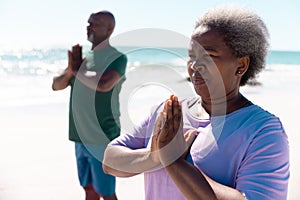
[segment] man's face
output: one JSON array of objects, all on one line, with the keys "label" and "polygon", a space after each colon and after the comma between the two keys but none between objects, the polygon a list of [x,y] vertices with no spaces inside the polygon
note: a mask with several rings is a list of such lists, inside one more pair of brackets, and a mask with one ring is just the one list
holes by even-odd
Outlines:
[{"label": "man's face", "polygon": [[92,14],[89,19],[88,22],[89,25],[87,27],[87,36],[89,41],[95,45],[97,45],[99,44],[109,37],[109,33],[108,28],[109,23],[104,16],[100,14],[96,15]]}]

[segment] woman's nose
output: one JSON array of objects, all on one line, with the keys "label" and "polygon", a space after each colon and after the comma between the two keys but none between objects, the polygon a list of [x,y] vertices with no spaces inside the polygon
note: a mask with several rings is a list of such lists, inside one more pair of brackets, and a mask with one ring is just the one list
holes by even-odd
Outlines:
[{"label": "woman's nose", "polygon": [[200,62],[195,60],[195,62],[194,60],[191,64],[191,68],[193,71],[197,71],[200,72],[204,69],[204,65],[200,63]]}]

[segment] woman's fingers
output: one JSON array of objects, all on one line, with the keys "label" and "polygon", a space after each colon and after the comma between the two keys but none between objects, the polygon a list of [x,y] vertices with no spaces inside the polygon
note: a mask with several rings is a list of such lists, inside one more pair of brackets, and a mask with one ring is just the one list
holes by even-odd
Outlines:
[{"label": "woman's fingers", "polygon": [[178,102],[178,97],[174,95],[171,95],[170,99],[166,100],[164,107],[163,118],[165,118],[165,122],[163,125],[163,127],[160,138],[160,143],[166,145],[173,139],[180,130],[182,130],[182,118],[181,105],[179,101]]},{"label": "woman's fingers", "polygon": [[164,125],[163,112],[159,113],[159,114],[156,120],[154,128],[154,132],[153,135],[157,135],[159,134],[161,129],[162,129],[163,125]]},{"label": "woman's fingers", "polygon": [[182,131],[182,118],[181,105],[178,99],[175,95],[171,95],[170,99],[166,101],[163,114],[165,115],[166,121],[160,133],[158,140],[158,146],[160,150],[159,153],[160,160],[163,165],[166,166],[172,163],[183,155],[186,150],[186,143]]},{"label": "woman's fingers", "polygon": [[172,114],[173,126],[173,130],[176,135],[179,129],[180,131],[180,128],[182,124],[182,118],[181,105],[176,96],[173,96],[172,103],[173,101],[172,106],[173,113],[172,111],[173,116]]}]

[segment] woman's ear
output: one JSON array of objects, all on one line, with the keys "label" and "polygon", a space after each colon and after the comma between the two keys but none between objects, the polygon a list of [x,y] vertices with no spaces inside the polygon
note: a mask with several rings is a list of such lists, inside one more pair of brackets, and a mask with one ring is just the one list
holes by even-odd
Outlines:
[{"label": "woman's ear", "polygon": [[241,76],[247,71],[250,63],[250,57],[248,56],[244,56],[238,59],[238,66],[237,68],[236,75]]}]

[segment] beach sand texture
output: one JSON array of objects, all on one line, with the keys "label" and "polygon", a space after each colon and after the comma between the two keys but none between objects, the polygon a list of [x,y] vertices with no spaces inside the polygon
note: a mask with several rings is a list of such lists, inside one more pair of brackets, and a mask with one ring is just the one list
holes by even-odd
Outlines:
[{"label": "beach sand texture", "polygon": [[[59,99],[55,101],[35,103],[20,105],[0,106],[0,113],[1,126],[0,133],[1,137],[0,144],[0,200],[38,200],[42,199],[47,200],[80,200],[84,199],[84,194],[78,182],[76,169],[74,149],[74,144],[68,140],[68,95],[69,89],[61,92],[55,92],[51,91],[52,76],[45,76],[39,83],[43,84],[45,96],[50,99]],[[300,169],[300,161],[299,157],[300,151],[300,136],[297,134],[299,125],[298,115],[300,112],[300,95],[299,91],[300,79],[300,68],[291,68],[277,66],[271,70],[265,70],[258,79],[263,85],[254,87],[247,86],[242,88],[242,93],[255,103],[266,109],[272,113],[280,117],[288,135],[290,144],[291,175],[290,179],[288,199],[293,200],[300,199],[300,191],[298,187],[300,183],[300,174],[296,169]],[[144,200],[143,175],[139,175],[131,178],[117,178],[117,194],[120,200]],[[28,85],[33,91],[35,87],[35,82],[29,82]],[[149,98],[144,98],[145,103],[149,102]],[[2,83],[1,89],[5,89]],[[0,82],[4,81],[2,76]]]}]

